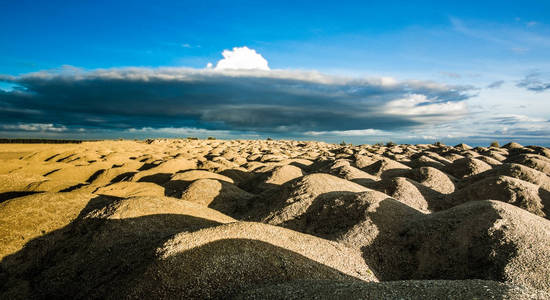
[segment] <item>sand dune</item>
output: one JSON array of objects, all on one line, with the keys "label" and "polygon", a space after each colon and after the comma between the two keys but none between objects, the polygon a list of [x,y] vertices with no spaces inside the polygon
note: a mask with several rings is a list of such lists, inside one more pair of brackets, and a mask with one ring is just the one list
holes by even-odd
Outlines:
[{"label": "sand dune", "polygon": [[316,142],[279,141],[159,140],[148,141],[105,141],[76,144],[5,144],[0,152],[0,298],[244,298],[403,298],[407,299],[450,298],[548,299],[550,290],[550,149],[510,143],[502,147],[473,147],[466,145],[377,145],[345,146]]}]

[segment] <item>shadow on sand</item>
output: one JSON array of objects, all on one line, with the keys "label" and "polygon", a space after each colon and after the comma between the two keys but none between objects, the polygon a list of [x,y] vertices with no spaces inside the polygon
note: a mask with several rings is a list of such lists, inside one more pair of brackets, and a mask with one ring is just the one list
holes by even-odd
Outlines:
[{"label": "shadow on sand", "polygon": [[183,214],[158,214],[122,219],[95,218],[94,212],[120,199],[116,197],[99,196],[92,199],[73,222],[65,227],[30,241],[19,251],[4,258],[0,264],[0,298],[7,299],[17,298],[62,299],[137,297],[141,298],[206,297],[222,297],[233,291],[238,292],[254,284],[284,282],[296,279],[358,280],[292,251],[262,241],[246,239],[225,239],[213,241],[198,247],[171,255],[169,259],[160,259],[158,249],[178,233],[189,232],[220,225],[214,221]]}]

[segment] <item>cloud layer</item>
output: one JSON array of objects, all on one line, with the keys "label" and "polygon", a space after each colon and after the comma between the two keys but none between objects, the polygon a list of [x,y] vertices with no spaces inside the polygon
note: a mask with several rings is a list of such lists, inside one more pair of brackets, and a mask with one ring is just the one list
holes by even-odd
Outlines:
[{"label": "cloud layer", "polygon": [[416,81],[402,82],[390,82],[386,79],[347,79],[328,76],[314,72],[274,71],[224,71],[177,68],[126,68],[87,71],[70,69],[59,72],[39,72],[5,79],[22,87],[11,91],[0,91],[0,114],[4,124],[21,122],[30,123],[52,123],[69,126],[128,129],[146,127],[194,126],[210,129],[269,131],[353,130],[369,128],[384,130],[459,118],[467,112],[463,102],[467,98],[466,89]]},{"label": "cloud layer", "polygon": [[11,91],[0,90],[0,129],[7,131],[45,131],[52,132],[115,131],[130,133],[152,133],[183,132],[174,128],[192,128],[222,132],[238,132],[321,135],[331,132],[351,135],[377,133],[389,130],[404,129],[414,126],[446,122],[464,117],[467,113],[465,102],[469,97],[470,87],[448,86],[431,82],[415,81],[398,81],[387,77],[363,79],[331,76],[312,71],[270,70],[267,61],[252,49],[242,47],[224,51],[215,68],[198,69],[186,68],[119,68],[87,70],[66,66],[58,70],[49,70],[17,76],[0,75],[0,80],[17,86]]}]

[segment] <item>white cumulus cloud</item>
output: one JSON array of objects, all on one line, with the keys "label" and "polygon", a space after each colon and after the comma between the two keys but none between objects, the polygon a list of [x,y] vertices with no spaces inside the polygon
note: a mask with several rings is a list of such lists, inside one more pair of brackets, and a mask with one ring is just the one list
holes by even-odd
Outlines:
[{"label": "white cumulus cloud", "polygon": [[234,47],[233,50],[224,50],[222,54],[224,58],[219,61],[218,62],[215,68],[217,70],[226,70],[230,69],[235,70],[250,70],[254,69],[263,70],[270,70],[267,60],[260,54],[253,50],[245,46],[243,47]]}]

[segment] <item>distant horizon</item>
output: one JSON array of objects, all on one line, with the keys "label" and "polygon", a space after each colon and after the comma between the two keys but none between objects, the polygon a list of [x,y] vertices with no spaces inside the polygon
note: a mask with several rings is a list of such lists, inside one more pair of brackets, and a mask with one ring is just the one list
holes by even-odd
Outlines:
[{"label": "distant horizon", "polygon": [[0,138],[92,139],[117,139],[176,138],[184,136],[213,137],[220,139],[283,139],[368,144],[394,142],[398,144],[432,144],[438,141],[448,145],[464,143],[474,146],[487,146],[492,142],[550,146],[550,3],[541,1],[440,3],[436,1],[365,3],[360,1],[334,2],[303,2],[279,1],[273,4],[238,1],[230,3],[213,1],[203,3],[162,1],[155,5],[132,1],[121,1],[116,3],[47,1],[1,2],[0,25],[8,29],[0,33],[4,45],[0,49]]},{"label": "distant horizon", "polygon": [[[7,140],[11,140],[8,144],[20,140],[28,140],[20,143],[25,144],[40,144],[40,141],[47,141],[43,144],[48,144],[56,142],[64,143],[67,142],[89,142],[112,141],[136,141],[159,140],[192,140],[223,141],[241,140],[248,141],[284,141],[307,142],[323,142],[329,144],[341,145],[343,141],[347,145],[355,146],[372,145],[381,144],[387,147],[389,143],[393,143],[396,145],[433,145],[440,143],[445,146],[457,146],[461,144],[465,144],[474,148],[477,147],[490,147],[493,142],[497,142],[501,148],[502,147],[510,143],[518,143],[514,141],[502,142],[495,140],[488,143],[478,143],[470,144],[462,142],[459,142],[455,144],[449,144],[438,141],[431,143],[398,143],[391,141],[381,141],[374,143],[353,143],[342,140],[338,142],[329,142],[321,140],[307,140],[303,139],[275,138],[268,137],[264,138],[243,138],[239,139],[221,138],[211,136],[207,137],[157,137],[135,138],[116,138],[94,139],[68,139],[60,138],[56,139],[44,138],[8,138],[0,137],[0,144],[6,143]],[[550,147],[550,144],[520,144],[523,146],[535,146]]]}]

